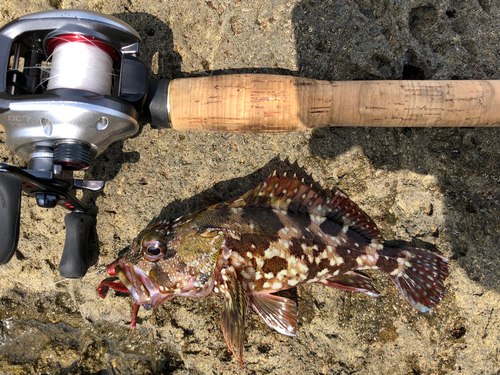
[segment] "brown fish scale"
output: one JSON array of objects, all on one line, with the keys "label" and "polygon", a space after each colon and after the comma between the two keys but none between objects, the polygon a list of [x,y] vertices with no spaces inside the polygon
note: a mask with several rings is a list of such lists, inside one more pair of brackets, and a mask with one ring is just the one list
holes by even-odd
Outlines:
[{"label": "brown fish scale", "polygon": [[[265,290],[271,289],[269,285],[280,282],[286,285],[287,277],[283,276],[280,281],[276,277],[280,271],[287,271],[293,267],[289,261],[296,257],[290,256],[286,258],[279,254],[286,255],[286,248],[280,244],[278,236],[261,235],[257,244],[253,243],[247,241],[257,235],[251,234],[240,234],[242,240],[232,240],[229,245],[232,249],[232,254],[230,258],[230,262],[235,268],[240,280],[245,288],[256,293]],[[266,257],[266,252],[272,249],[277,254],[270,258]],[[246,288],[251,284],[254,288]],[[247,254],[251,254],[250,258]]]},{"label": "brown fish scale", "polygon": [[[338,270],[337,274],[366,267],[374,268],[374,264],[368,264],[366,260],[361,261],[357,258],[365,253],[364,249],[372,242],[362,235],[351,229],[343,232],[344,227],[338,223],[341,219],[349,221],[353,227],[360,226],[359,220],[352,219],[360,210],[342,192],[337,192],[333,197],[327,198],[295,179],[291,179],[287,185],[280,185],[281,179],[273,184],[261,184],[262,195],[258,193],[258,188],[231,203],[225,202],[214,206],[197,222],[226,229],[228,233],[226,244],[234,253],[229,261],[236,271],[243,285],[254,292],[277,291],[275,287],[286,289],[309,280],[317,281],[330,277]],[[360,224],[372,224],[371,219],[363,219]],[[331,264],[332,259],[341,259],[341,264]],[[326,257],[319,258],[329,248]],[[367,253],[374,254],[374,249],[368,249]],[[374,240],[378,241],[380,235],[376,234]],[[286,271],[281,274],[279,279],[275,278],[282,271]],[[273,208],[269,207],[270,202],[274,203]],[[294,199],[284,199],[293,195]],[[332,220],[325,218],[327,213]],[[361,228],[360,231],[372,231]],[[330,204],[325,205],[325,198]]]},{"label": "brown fish scale", "polygon": [[350,270],[355,270],[361,266],[357,263],[358,256],[362,255],[361,252],[353,249],[347,245],[345,246],[340,246],[336,248],[336,252],[338,256],[342,258],[344,262],[341,267],[341,272],[346,272]]},{"label": "brown fish scale", "polygon": [[[351,233],[345,234],[349,241],[340,246],[328,236],[317,236],[320,230],[316,228],[315,232],[297,231],[299,236],[305,233],[309,234],[307,239],[291,236],[285,236],[251,233],[238,233],[239,240],[232,238],[225,244],[233,251],[230,261],[235,268],[244,287],[249,292],[257,293],[265,291],[271,292],[290,288],[296,285],[310,281],[316,282],[331,277],[337,270],[340,274],[361,267],[357,260],[358,256],[364,254],[362,248],[356,249],[355,245],[350,243],[355,240],[348,239]],[[331,265],[331,259],[341,259],[343,263]],[[290,221],[290,217],[281,218],[279,213],[275,215],[284,221]],[[355,239],[361,242],[362,237],[353,233]],[[368,242],[364,240],[363,247],[367,246]],[[326,257],[320,255],[326,251]],[[339,226],[334,222],[330,224]],[[293,232],[289,229],[288,234]],[[250,258],[247,254],[252,254]]]},{"label": "brown fish scale", "polygon": [[271,273],[276,274],[280,271],[289,269],[288,268],[288,262],[285,258],[281,258],[281,257],[276,256],[274,257],[266,260],[261,270],[265,273],[273,272]]},{"label": "brown fish scale", "polygon": [[393,271],[398,268],[398,260],[397,262],[398,255],[395,249],[387,248],[383,252],[385,256],[380,256],[378,260],[377,261],[376,266],[380,269],[389,273]]},{"label": "brown fish scale", "polygon": [[[303,254],[304,252],[302,248],[302,244],[307,242],[307,239],[293,238],[288,239],[291,241],[291,245],[288,250],[289,250],[291,256],[293,256],[297,258],[300,258]],[[310,243],[306,243],[309,245],[310,245]],[[308,241],[310,242],[313,240]]]}]

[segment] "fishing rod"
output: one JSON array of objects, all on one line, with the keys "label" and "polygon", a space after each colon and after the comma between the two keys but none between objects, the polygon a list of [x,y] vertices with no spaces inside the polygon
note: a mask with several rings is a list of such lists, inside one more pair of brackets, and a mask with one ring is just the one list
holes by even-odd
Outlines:
[{"label": "fishing rod", "polygon": [[148,122],[159,128],[245,133],[287,132],[329,126],[466,127],[499,126],[500,119],[500,81],[484,80],[454,81],[365,81],[331,82],[292,76],[261,74],[241,74],[149,81],[147,68],[138,56],[141,37],[132,27],[115,17],[85,10],[54,10],[23,16],[0,29],[0,126],[6,132],[6,142],[11,151],[28,162],[27,170],[0,162],[0,265],[9,262],[16,250],[19,236],[21,191],[35,197],[39,207],[50,208],[59,205],[71,211],[65,216],[66,239],[59,267],[60,275],[70,278],[84,277],[88,267],[88,237],[93,225],[93,220],[83,203],[76,198],[76,190],[101,191],[104,187],[104,181],[73,179],[73,171],[87,170],[92,161],[114,142],[128,138],[139,132],[139,122]]}]

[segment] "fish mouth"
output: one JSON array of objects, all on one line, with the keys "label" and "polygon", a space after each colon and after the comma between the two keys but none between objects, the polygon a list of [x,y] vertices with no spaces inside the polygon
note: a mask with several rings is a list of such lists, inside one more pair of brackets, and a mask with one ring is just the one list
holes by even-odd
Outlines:
[{"label": "fish mouth", "polygon": [[160,293],[158,287],[147,275],[123,259],[121,259],[113,264],[116,275],[119,279],[132,295],[135,304],[142,305],[147,309],[155,306],[160,303],[157,302]]}]

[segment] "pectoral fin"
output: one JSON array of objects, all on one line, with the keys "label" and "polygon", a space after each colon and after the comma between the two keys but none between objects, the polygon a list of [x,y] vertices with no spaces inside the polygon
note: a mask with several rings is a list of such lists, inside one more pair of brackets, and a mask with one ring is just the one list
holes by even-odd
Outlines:
[{"label": "pectoral fin", "polygon": [[374,297],[378,297],[380,294],[373,286],[369,277],[355,271],[350,271],[343,274],[335,276],[319,281],[321,283],[327,286],[335,288],[349,291],[353,291],[362,292],[370,296]]},{"label": "pectoral fin", "polygon": [[239,281],[238,281],[234,272],[224,268],[221,272],[220,283],[220,290],[224,296],[224,305],[221,317],[221,325],[224,337],[228,347],[238,360],[241,368],[243,368],[243,358],[242,354],[243,350],[244,328],[248,307],[248,298]]},{"label": "pectoral fin", "polygon": [[296,336],[297,320],[297,306],[295,302],[289,299],[270,294],[254,294],[249,296],[249,300],[250,304],[254,310],[266,323],[270,327],[282,334],[289,336]]}]

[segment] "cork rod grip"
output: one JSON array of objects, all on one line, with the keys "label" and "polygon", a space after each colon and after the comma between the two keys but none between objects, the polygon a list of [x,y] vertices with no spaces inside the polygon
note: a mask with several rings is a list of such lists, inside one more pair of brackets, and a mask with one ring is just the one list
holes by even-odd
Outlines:
[{"label": "cork rod grip", "polygon": [[169,92],[170,119],[172,128],[180,130],[197,130],[249,133],[297,131],[317,127],[334,126],[415,127],[471,127],[500,125],[500,81],[412,81],[408,80],[394,81],[342,81],[332,82],[289,76],[258,74],[242,74],[205,77],[175,79],[170,83]]}]

